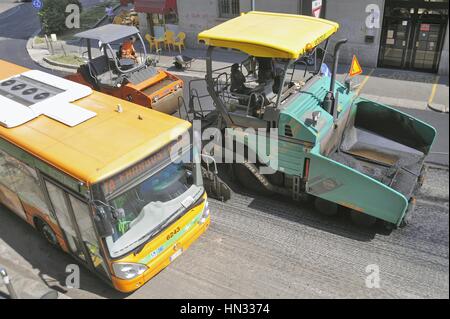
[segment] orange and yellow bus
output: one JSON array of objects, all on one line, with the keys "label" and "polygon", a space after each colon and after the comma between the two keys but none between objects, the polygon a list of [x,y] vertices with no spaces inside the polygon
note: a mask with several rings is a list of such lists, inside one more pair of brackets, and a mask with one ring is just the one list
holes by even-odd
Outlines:
[{"label": "orange and yellow bus", "polygon": [[[62,79],[60,84],[54,76],[28,70],[0,59],[0,202],[35,228],[53,245],[74,256],[76,260],[108,282],[119,291],[128,292],[136,290],[168,265],[183,252],[208,228],[210,221],[207,197],[203,183],[200,163],[177,160],[170,150],[192,128],[190,123],[101,93],[88,91],[83,86]],[[197,154],[190,140],[176,154],[180,156]],[[85,93],[66,102],[68,92],[74,88]],[[34,103],[33,99],[51,101]]]}]

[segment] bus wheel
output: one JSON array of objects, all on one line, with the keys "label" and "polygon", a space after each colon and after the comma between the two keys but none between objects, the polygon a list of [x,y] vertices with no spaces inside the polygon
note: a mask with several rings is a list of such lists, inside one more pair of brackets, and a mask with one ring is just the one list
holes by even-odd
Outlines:
[{"label": "bus wheel", "polygon": [[45,222],[37,218],[35,222],[37,229],[40,233],[46,240],[48,242],[53,246],[55,247],[59,247],[59,243],[56,235],[50,226]]},{"label": "bus wheel", "polygon": [[377,221],[377,218],[367,214],[358,211],[352,210],[351,209],[350,216],[352,221],[355,225],[364,227],[369,228],[375,225]]},{"label": "bus wheel", "polygon": [[333,202],[317,197],[316,197],[314,201],[314,205],[317,211],[319,211],[322,215],[329,216],[333,216],[337,215],[338,211],[339,205]]}]

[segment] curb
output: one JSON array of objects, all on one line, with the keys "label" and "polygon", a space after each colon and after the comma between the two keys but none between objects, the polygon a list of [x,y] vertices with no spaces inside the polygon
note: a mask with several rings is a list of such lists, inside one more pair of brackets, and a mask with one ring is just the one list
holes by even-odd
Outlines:
[{"label": "curb", "polygon": [[445,105],[439,104],[427,104],[427,107],[431,110],[440,113],[449,113],[449,109]]},{"label": "curb", "polygon": [[78,65],[74,65],[68,64],[63,63],[54,61],[46,57],[43,57],[43,60],[47,63],[51,65],[53,65],[61,68],[65,68],[73,70],[77,70],[79,67]]},{"label": "curb", "polygon": [[[32,45],[35,35],[28,40],[27,45],[27,52],[31,60],[39,66],[45,69],[52,71],[64,72],[69,73],[75,73],[78,66],[75,69],[75,66],[71,65],[64,64],[50,60],[45,57],[42,58],[42,60],[35,58],[33,52],[32,54],[33,47],[32,49]],[[36,32],[39,33],[40,31]]]},{"label": "curb", "polygon": [[[57,299],[73,299],[59,289],[56,290],[49,286],[49,284],[22,266],[17,264],[13,261],[8,259],[0,258],[0,265],[5,268],[15,291],[20,299],[40,299],[44,295],[50,293],[56,294]],[[9,295],[0,278],[0,292],[4,294]]]},{"label": "curb", "polygon": [[[32,36],[28,40],[26,46],[27,52],[30,57],[33,61],[35,63],[43,68],[48,69],[54,71],[65,71],[69,73],[75,73],[79,66],[72,65],[56,62],[51,60],[46,57],[43,57],[43,60],[45,63],[34,58],[30,51],[33,49],[34,39],[42,30],[42,28],[40,28],[34,32]],[[108,18],[106,14],[96,22],[91,28],[95,28],[102,23]],[[120,3],[113,7],[113,10],[117,10],[121,6]],[[60,68],[60,69],[53,68],[50,66],[54,66]]]},{"label": "curb", "polygon": [[34,41],[35,37],[42,31],[42,28],[39,28],[39,29],[35,31],[32,35],[27,41],[27,42],[26,46],[27,50],[33,49]]}]

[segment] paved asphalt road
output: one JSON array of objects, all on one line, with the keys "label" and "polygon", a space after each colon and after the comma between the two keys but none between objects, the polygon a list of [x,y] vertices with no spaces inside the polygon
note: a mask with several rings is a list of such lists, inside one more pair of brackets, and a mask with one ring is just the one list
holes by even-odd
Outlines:
[{"label": "paved asphalt road", "polygon": [[36,11],[30,3],[25,3],[14,7],[0,14],[0,58],[28,68],[38,69],[49,72],[41,68],[30,59],[26,50],[26,45],[28,38],[34,34],[40,27],[39,19],[36,14]]},{"label": "paved asphalt road", "polygon": [[[64,288],[66,266],[74,262],[72,258],[50,247],[27,225],[4,209],[0,209],[0,256],[28,269],[50,285],[74,298],[414,298],[449,298],[449,274],[448,253],[449,241],[448,170],[431,169],[418,199],[418,206],[411,225],[388,234],[380,227],[368,230],[351,225],[345,210],[336,218],[326,218],[319,215],[309,206],[292,202],[288,199],[264,197],[244,191],[238,184],[231,183],[234,192],[232,200],[224,204],[211,199],[212,221],[211,227],[188,251],[141,289],[130,295],[116,293],[87,271],[82,270],[81,288],[68,290]],[[367,265],[377,265],[380,270],[381,288],[368,289],[365,284]]]},{"label": "paved asphalt road", "polygon": [[[15,6],[5,11],[0,13],[0,59],[4,59],[22,66],[29,68],[37,69],[52,73],[50,70],[44,69],[31,60],[26,50],[26,41],[40,29],[40,22],[37,14],[37,10],[33,7],[31,3],[24,3]],[[81,0],[83,6],[88,7],[100,2],[100,0]],[[58,74],[58,72],[52,72]]]},{"label": "paved asphalt road", "polygon": [[[85,270],[81,270],[81,289],[64,289],[66,266],[75,262],[67,255],[52,248],[25,223],[5,209],[0,208],[0,264],[2,258],[28,269],[51,286],[66,293],[73,298],[339,298],[449,298],[449,242],[448,171],[431,170],[418,201],[412,224],[389,234],[378,228],[367,230],[353,226],[345,213],[331,219],[320,216],[310,207],[279,198],[271,198],[246,193],[236,185],[232,184],[235,191],[232,200],[224,204],[211,199],[212,223],[207,232],[170,266],[139,290],[129,296],[117,293]],[[380,288],[368,289],[365,284],[367,266],[376,264],[380,270]]]},{"label": "paved asphalt road", "polygon": [[[12,265],[21,265],[53,287],[67,292],[69,296],[76,298],[124,298],[250,298],[257,297],[288,298],[292,297],[311,298],[321,297],[363,298],[368,297],[449,298],[449,243],[448,170],[432,169],[421,192],[412,225],[389,234],[380,229],[365,230],[351,225],[345,212],[331,219],[320,216],[310,207],[281,198],[271,198],[247,193],[239,186],[233,183],[234,197],[225,204],[211,200],[212,223],[210,228],[188,251],[141,289],[127,296],[114,292],[94,276],[82,269],[81,288],[68,290],[64,288],[66,266],[75,262],[69,256],[48,246],[31,228],[4,208],[0,208],[0,259],[8,259]],[[16,34],[5,31],[1,15],[0,57],[30,67],[35,67],[23,54],[27,35],[32,34],[35,21],[15,19],[7,24]],[[380,270],[381,288],[368,289],[365,284],[367,265],[377,264]],[[30,7],[21,6],[16,13],[26,15]],[[448,130],[448,116],[447,125],[441,132],[444,136]],[[420,116],[431,116],[431,112]]]}]

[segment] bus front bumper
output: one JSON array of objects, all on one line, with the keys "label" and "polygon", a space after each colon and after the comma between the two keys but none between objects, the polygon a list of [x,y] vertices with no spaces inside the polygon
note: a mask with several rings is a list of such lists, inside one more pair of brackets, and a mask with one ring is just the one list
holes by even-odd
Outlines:
[{"label": "bus front bumper", "polygon": [[176,249],[168,249],[165,251],[153,261],[147,264],[148,270],[142,275],[130,280],[124,280],[112,275],[111,277],[113,285],[116,289],[124,293],[130,293],[138,289],[155,276],[174,261],[175,258],[179,256],[179,249],[184,253],[191,245],[194,242],[207,230],[210,224],[210,217],[209,215],[203,224],[199,224],[186,234],[178,241]]}]

